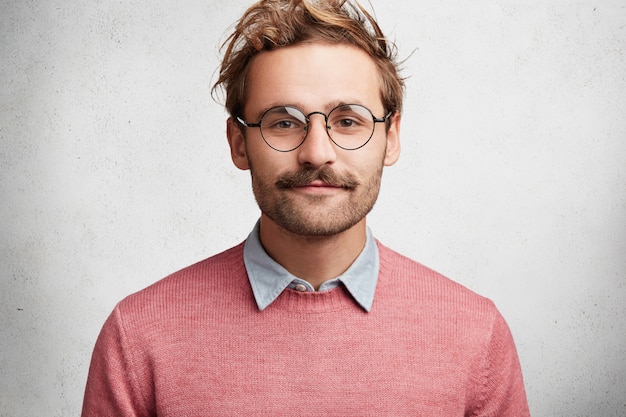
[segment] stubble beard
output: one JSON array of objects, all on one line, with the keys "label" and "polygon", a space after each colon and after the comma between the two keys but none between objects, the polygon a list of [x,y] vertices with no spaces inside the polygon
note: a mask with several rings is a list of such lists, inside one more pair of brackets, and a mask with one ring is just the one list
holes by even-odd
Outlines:
[{"label": "stubble beard", "polygon": [[[250,166],[253,191],[258,205],[262,213],[283,229],[297,235],[315,237],[333,236],[346,231],[361,221],[372,209],[379,195],[383,164],[368,178],[362,182],[357,181],[351,174],[339,174],[331,168],[326,167],[318,170],[306,169],[295,172],[288,172],[281,175],[274,183],[255,175],[254,168]],[[311,196],[299,195],[292,188],[306,184],[314,180],[321,180],[332,185],[341,187],[342,196]],[[340,202],[335,202],[338,198],[342,198]]]}]

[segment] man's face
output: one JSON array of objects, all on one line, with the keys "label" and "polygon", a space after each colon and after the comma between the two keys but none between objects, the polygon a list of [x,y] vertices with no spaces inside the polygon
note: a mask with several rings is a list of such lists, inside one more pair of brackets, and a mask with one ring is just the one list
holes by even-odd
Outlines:
[{"label": "man's face", "polygon": [[[229,122],[229,141],[234,162],[239,168],[250,169],[254,194],[263,216],[289,232],[309,236],[328,236],[342,232],[363,221],[377,199],[383,166],[392,164],[397,160],[399,152],[398,136],[399,115],[391,116],[391,127],[387,135],[384,123],[376,123],[371,141],[357,150],[343,150],[330,141],[323,116],[315,113],[311,118],[306,140],[296,149],[289,152],[278,152],[265,143],[258,128],[246,128],[245,140],[233,121]],[[316,43],[306,43],[261,53],[254,57],[250,66],[246,86],[247,96],[243,119],[253,123],[258,122],[266,110],[275,106],[291,106],[299,108],[306,114],[318,111],[327,114],[339,104],[359,104],[368,108],[377,119],[386,115],[380,97],[380,80],[374,61],[364,52],[351,46]]]}]

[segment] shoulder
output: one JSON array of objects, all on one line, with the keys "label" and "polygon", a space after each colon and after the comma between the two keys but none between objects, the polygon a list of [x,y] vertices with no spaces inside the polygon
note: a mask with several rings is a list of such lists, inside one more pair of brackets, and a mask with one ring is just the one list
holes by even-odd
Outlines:
[{"label": "shoulder", "polygon": [[161,315],[169,311],[184,309],[209,303],[222,303],[224,298],[238,294],[245,296],[249,293],[249,285],[243,259],[243,243],[182,269],[125,298],[117,305],[116,310],[126,316],[139,314],[156,309]]},{"label": "shoulder", "polygon": [[450,347],[455,346],[461,350],[473,346],[479,350],[489,350],[489,345],[500,338],[511,342],[511,337],[506,322],[492,300],[477,293],[433,270],[384,246],[379,244],[380,262],[380,271],[373,310],[377,309],[380,314],[391,316],[398,322],[404,322],[406,329],[414,329],[434,340],[446,340]]},{"label": "shoulder", "polygon": [[449,313],[454,312],[468,314],[485,314],[494,319],[498,313],[493,301],[471,290],[459,283],[420,263],[394,251],[378,242],[380,258],[380,272],[379,281],[381,288],[395,294],[395,298],[404,299],[409,303],[415,303],[433,308],[444,309]]}]

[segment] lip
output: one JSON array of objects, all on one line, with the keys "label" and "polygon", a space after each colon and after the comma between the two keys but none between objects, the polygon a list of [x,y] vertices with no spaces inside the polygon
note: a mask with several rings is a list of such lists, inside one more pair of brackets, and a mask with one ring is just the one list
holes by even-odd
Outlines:
[{"label": "lip", "polygon": [[330,184],[319,180],[315,180],[305,185],[296,187],[297,188],[342,188],[342,187]]},{"label": "lip", "polygon": [[339,190],[343,190],[344,188],[340,186],[333,185],[322,181],[317,180],[312,182],[305,185],[299,186],[293,188],[294,190],[306,193],[313,194],[321,195],[326,194],[330,194],[334,193]]}]

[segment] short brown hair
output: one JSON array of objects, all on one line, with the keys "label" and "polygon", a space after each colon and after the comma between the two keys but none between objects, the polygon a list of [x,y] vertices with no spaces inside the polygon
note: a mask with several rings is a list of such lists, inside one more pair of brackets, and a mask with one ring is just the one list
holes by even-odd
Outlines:
[{"label": "short brown hair", "polygon": [[335,44],[348,44],[363,50],[370,55],[375,62],[379,72],[381,81],[381,100],[386,111],[401,111],[404,87],[404,80],[400,78],[396,46],[387,40],[373,16],[354,0],[260,0],[249,8],[237,23],[233,32],[222,45],[226,50],[222,61],[218,79],[211,90],[215,92],[220,86],[226,93],[225,106],[231,117],[241,116],[246,98],[245,90],[246,78],[251,58],[260,52],[300,43],[320,41]]}]

